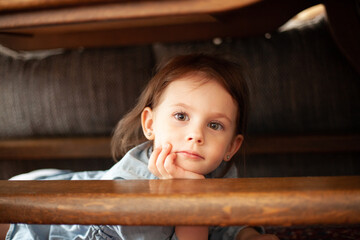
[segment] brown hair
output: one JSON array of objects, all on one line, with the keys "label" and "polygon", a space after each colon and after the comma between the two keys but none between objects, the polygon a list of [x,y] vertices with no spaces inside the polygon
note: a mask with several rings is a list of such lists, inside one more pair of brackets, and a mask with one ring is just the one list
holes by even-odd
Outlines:
[{"label": "brown hair", "polygon": [[207,78],[219,82],[230,94],[234,98],[238,105],[237,125],[235,134],[245,134],[247,121],[248,103],[248,88],[245,79],[243,69],[235,62],[229,61],[217,56],[213,56],[202,54],[192,54],[173,58],[157,71],[155,75],[149,82],[141,94],[135,107],[120,120],[115,129],[111,143],[112,155],[115,160],[123,155],[133,147],[147,140],[142,132],[141,121],[141,113],[145,107],[155,108],[162,94],[168,85],[173,81],[190,74],[195,73],[201,73]]}]

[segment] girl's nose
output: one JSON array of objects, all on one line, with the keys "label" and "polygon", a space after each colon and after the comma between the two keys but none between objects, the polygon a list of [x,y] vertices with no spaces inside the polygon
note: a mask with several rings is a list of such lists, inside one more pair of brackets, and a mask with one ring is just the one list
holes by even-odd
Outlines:
[{"label": "girl's nose", "polygon": [[193,142],[197,144],[203,144],[204,142],[204,138],[202,133],[199,129],[198,131],[191,131],[188,135],[187,137],[187,141],[189,141]]}]

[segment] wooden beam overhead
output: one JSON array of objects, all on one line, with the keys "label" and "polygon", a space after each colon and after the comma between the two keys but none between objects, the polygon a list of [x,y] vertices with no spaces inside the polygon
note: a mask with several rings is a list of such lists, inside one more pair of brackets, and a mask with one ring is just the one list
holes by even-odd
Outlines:
[{"label": "wooden beam overhead", "polygon": [[[60,7],[54,8],[50,6],[46,8],[26,10],[26,6],[13,11],[3,11],[0,15],[0,44],[16,50],[29,50],[59,48],[96,47],[127,45],[148,44],[155,42],[169,42],[210,39],[216,37],[239,37],[262,34],[275,30],[289,19],[304,9],[317,4],[318,0],[289,2],[285,0],[277,1],[251,0],[225,0],[220,2],[216,0],[173,1],[165,0],[151,1],[144,0],[140,1],[111,1],[99,4],[95,0],[89,4],[82,4],[78,1],[69,2],[70,6]],[[0,1],[0,11],[6,9],[5,2],[2,6]],[[61,5],[63,1],[48,1]],[[31,2],[37,1],[28,1],[29,6]]]}]

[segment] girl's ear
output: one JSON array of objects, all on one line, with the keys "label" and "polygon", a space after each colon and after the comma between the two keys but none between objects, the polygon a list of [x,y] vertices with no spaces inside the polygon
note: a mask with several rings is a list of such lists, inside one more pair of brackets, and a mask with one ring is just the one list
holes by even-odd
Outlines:
[{"label": "girl's ear", "polygon": [[235,137],[232,142],[230,146],[229,145],[229,150],[227,151],[225,156],[224,157],[224,161],[229,161],[232,157],[232,156],[236,154],[236,153],[240,148],[243,142],[244,137],[242,137],[244,136],[240,134],[236,136]]},{"label": "girl's ear", "polygon": [[153,112],[151,108],[150,107],[146,107],[142,112],[141,117],[141,123],[143,132],[145,136],[148,140],[154,140],[155,134],[154,136],[153,129]]}]

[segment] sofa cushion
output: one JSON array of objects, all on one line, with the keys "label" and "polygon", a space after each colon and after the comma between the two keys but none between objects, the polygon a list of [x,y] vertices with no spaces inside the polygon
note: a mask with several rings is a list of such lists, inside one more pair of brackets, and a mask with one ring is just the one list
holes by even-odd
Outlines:
[{"label": "sofa cushion", "polygon": [[34,57],[27,55],[21,59],[4,54],[0,55],[0,138],[7,138],[44,136],[109,135],[117,122],[133,105],[143,86],[150,76],[153,63],[152,55],[150,46],[98,49],[87,49],[67,50],[46,56],[38,57],[34,52]]}]

